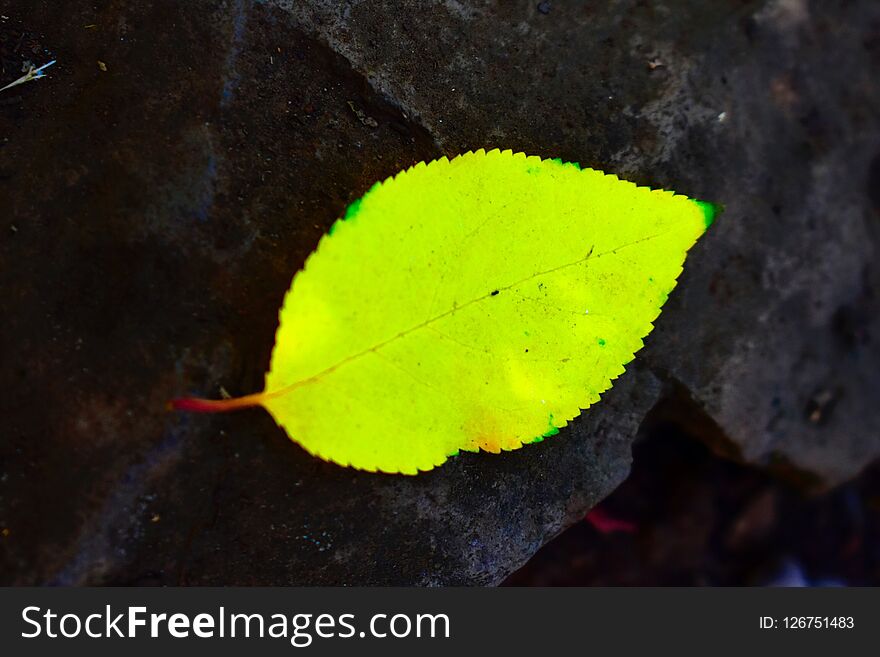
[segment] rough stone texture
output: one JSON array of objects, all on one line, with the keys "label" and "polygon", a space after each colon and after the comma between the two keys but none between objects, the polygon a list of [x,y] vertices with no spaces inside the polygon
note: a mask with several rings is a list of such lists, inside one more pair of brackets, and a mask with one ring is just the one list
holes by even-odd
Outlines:
[{"label": "rough stone texture", "polygon": [[[0,94],[0,338],[3,433],[0,457],[0,583],[227,584],[494,584],[626,477],[632,441],[642,418],[669,391],[690,399],[679,421],[711,425],[753,463],[788,463],[830,484],[852,475],[880,452],[880,418],[873,404],[878,384],[878,267],[874,260],[880,214],[880,6],[869,0],[833,7],[799,0],[550,3],[546,14],[532,2],[303,2],[228,0],[120,2],[13,2],[0,23],[1,86],[19,75],[22,59],[59,59],[48,78]],[[554,439],[503,456],[465,455],[417,479],[352,472],[311,459],[257,410],[217,418],[168,414],[164,401],[181,392],[241,394],[259,389],[271,350],[278,306],[294,272],[332,221],[374,181],[422,159],[493,145],[566,159],[725,204],[726,212],[696,249],[645,350],[602,402]]]}]

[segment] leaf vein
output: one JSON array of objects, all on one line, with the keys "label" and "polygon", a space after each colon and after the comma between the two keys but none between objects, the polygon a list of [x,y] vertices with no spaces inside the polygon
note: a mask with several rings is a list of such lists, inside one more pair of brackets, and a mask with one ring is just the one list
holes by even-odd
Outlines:
[{"label": "leaf vein", "polygon": [[[323,377],[356,360],[370,353],[375,353],[381,348],[414,332],[422,329],[463,309],[491,298],[494,294],[490,292],[469,300],[446,311],[408,328],[370,347],[350,355],[330,366],[310,376],[294,382],[273,391],[265,391],[261,396],[263,400],[282,396],[299,388],[318,381]],[[586,255],[573,261],[531,274],[505,286],[496,288],[494,292],[507,291],[531,280],[558,272],[607,255],[612,255],[621,250],[661,236],[670,232],[669,230],[646,236],[598,254],[594,254],[592,246]]]}]

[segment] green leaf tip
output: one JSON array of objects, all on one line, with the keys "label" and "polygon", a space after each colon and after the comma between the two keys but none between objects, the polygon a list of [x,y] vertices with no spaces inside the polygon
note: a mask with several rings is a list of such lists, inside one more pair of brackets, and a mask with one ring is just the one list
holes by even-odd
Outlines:
[{"label": "green leaf tip", "polygon": [[719,204],[698,200],[694,200],[694,203],[703,211],[705,226],[707,230],[713,223],[717,215],[723,211],[723,207]]}]

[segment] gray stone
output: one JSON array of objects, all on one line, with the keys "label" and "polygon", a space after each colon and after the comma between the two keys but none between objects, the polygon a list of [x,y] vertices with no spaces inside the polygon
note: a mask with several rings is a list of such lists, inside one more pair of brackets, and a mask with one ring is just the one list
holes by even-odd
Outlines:
[{"label": "gray stone", "polygon": [[[0,95],[0,206],[7,211],[0,227],[0,345],[4,427],[0,465],[0,584],[490,584],[498,581],[617,486],[628,472],[632,442],[645,415],[672,389],[684,390],[748,460],[762,464],[785,462],[830,484],[850,476],[880,452],[876,289],[880,171],[879,6],[867,0],[834,8],[803,2],[554,3],[546,14],[533,2],[229,2],[139,3],[96,10],[91,2],[70,0],[63,11],[43,1],[13,4],[0,28],[3,84],[20,74],[19,33],[35,63],[58,58],[48,77]],[[338,468],[306,456],[260,410],[216,417],[170,414],[164,401],[183,392],[242,394],[260,389],[272,346],[278,307],[292,276],[332,221],[373,182],[422,159],[494,145],[578,162],[724,204],[727,210],[695,249],[646,349],[602,401],[550,441],[498,456],[468,454],[417,478],[378,476]]]},{"label": "gray stone", "polygon": [[[545,17],[529,3],[441,3],[427,19],[423,11],[377,10],[375,3],[274,1],[345,57],[380,91],[424,124],[442,149],[455,152],[489,144],[555,154],[640,181],[723,203],[727,211],[689,259],[683,279],[642,359],[662,378],[683,383],[750,462],[768,464],[781,460],[833,484],[852,476],[880,452],[880,414],[876,410],[880,349],[876,340],[878,326],[877,205],[878,171],[868,180],[869,163],[880,158],[879,7],[866,1],[836,8],[803,0],[739,3],[679,2],[651,7],[639,2],[564,4]],[[392,31],[396,38],[376,39]]]}]

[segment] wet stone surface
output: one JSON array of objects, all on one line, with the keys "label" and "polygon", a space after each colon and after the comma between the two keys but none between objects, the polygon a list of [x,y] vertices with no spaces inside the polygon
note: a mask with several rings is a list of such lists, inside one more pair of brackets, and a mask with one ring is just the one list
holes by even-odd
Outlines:
[{"label": "wet stone surface", "polygon": [[[852,476],[880,453],[877,241],[880,234],[880,87],[880,6],[867,0],[834,9],[801,0],[644,3],[433,2],[421,4],[259,0],[121,3],[13,1],[0,20],[0,87],[22,75],[22,64],[59,60],[46,77],[0,93],[0,379],[3,425],[0,449],[0,584],[488,584],[500,582],[551,537],[610,493],[628,474],[632,442],[645,415],[660,402],[680,425],[699,426],[734,457],[827,486]],[[181,393],[238,395],[258,390],[269,359],[280,301],[294,273],[335,218],[374,182],[423,159],[494,146],[565,159],[724,204],[727,210],[697,247],[646,348],[601,403],[552,439],[503,456],[464,455],[418,478],[386,477],[345,470],[308,457],[259,410],[218,417],[168,414],[164,401]]]}]

